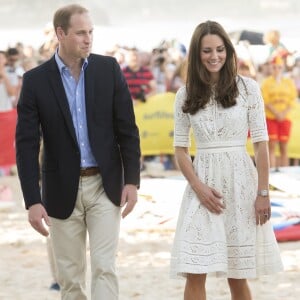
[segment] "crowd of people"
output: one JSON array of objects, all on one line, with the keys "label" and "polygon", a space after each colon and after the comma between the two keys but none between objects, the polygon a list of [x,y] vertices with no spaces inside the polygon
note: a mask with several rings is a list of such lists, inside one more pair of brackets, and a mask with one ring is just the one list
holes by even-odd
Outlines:
[{"label": "crowd of people", "polygon": [[[271,133],[269,146],[271,163],[271,167],[276,168],[280,166],[299,165],[299,159],[290,157],[287,151],[287,147],[292,126],[290,114],[295,102],[300,95],[300,58],[290,51],[282,44],[279,31],[271,30],[265,34],[264,40],[269,50],[269,55],[265,62],[259,65],[254,61],[238,59],[238,69],[240,74],[255,79],[261,86],[266,104],[266,112],[268,129]],[[134,102],[144,102],[150,97],[158,93],[172,92],[176,93],[179,88],[185,84],[187,68],[187,47],[175,39],[162,41],[150,51],[146,51],[133,47],[116,45],[103,54],[116,58],[125,76]],[[52,24],[48,23],[44,29],[45,41],[37,50],[20,42],[0,52],[0,111],[6,111],[12,109],[16,106],[22,82],[23,73],[44,62],[53,55],[57,46],[57,39]],[[281,114],[285,110],[285,117],[276,115],[275,109],[279,109]],[[172,168],[176,168],[176,164],[168,157],[171,163],[165,164]],[[279,147],[279,158],[275,157],[277,143]],[[279,101],[271,98],[280,96],[284,98]],[[278,94],[274,96],[274,87],[276,88]],[[276,74],[274,69],[280,69]],[[281,123],[283,117],[286,121]],[[281,124],[285,124],[283,130]],[[276,124],[277,118],[280,122]]]}]

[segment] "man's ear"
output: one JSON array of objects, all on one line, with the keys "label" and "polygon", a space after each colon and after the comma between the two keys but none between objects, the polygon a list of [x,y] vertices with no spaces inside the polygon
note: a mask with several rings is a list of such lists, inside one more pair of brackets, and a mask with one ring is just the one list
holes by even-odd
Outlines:
[{"label": "man's ear", "polygon": [[65,35],[65,33],[63,29],[62,30],[62,26],[61,28],[60,26],[56,28],[56,33],[58,40],[61,40]]}]

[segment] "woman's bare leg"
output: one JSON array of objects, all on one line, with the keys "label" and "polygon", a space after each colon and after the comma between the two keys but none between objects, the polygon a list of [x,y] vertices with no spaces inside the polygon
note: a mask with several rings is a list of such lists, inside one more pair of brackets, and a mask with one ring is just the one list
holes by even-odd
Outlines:
[{"label": "woman's bare leg", "polygon": [[231,293],[231,299],[234,300],[252,300],[250,289],[248,285],[248,283],[246,279],[235,279],[229,278],[228,281]]},{"label": "woman's bare leg", "polygon": [[206,300],[206,293],[205,288],[206,274],[187,274],[187,276],[184,294],[184,300]]}]

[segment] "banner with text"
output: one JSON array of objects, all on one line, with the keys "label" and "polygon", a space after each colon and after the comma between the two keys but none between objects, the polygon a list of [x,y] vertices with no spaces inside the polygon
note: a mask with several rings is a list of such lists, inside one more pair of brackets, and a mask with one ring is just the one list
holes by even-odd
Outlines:
[{"label": "banner with text", "polygon": [[[174,107],[175,93],[162,93],[148,98],[146,103],[137,103],[134,108],[135,110],[136,120],[140,133],[142,155],[174,154],[173,141],[174,119]],[[294,158],[300,158],[300,141],[299,137],[300,131],[300,103],[298,103],[292,114],[292,129],[291,138],[288,145],[288,149],[289,157]],[[253,155],[253,147],[249,138],[247,145],[247,148],[250,154]],[[193,156],[195,153],[195,144],[192,138],[192,146],[189,150]]]}]

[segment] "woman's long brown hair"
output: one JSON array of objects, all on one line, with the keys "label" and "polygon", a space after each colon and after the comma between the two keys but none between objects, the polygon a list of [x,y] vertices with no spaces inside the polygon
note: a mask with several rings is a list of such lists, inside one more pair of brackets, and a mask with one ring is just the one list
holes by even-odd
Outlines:
[{"label": "woman's long brown hair", "polygon": [[236,80],[237,72],[237,56],[233,45],[228,35],[219,23],[212,21],[207,21],[198,25],[195,30],[192,37],[189,49],[188,61],[187,78],[186,84],[187,98],[182,109],[184,113],[195,114],[200,109],[204,108],[212,96],[212,84],[210,74],[201,61],[200,56],[202,38],[209,34],[218,35],[223,40],[226,51],[226,60],[224,65],[220,71],[220,77],[215,87],[214,94],[215,100],[225,108],[226,108],[236,105],[236,98],[238,95],[238,89]]}]

